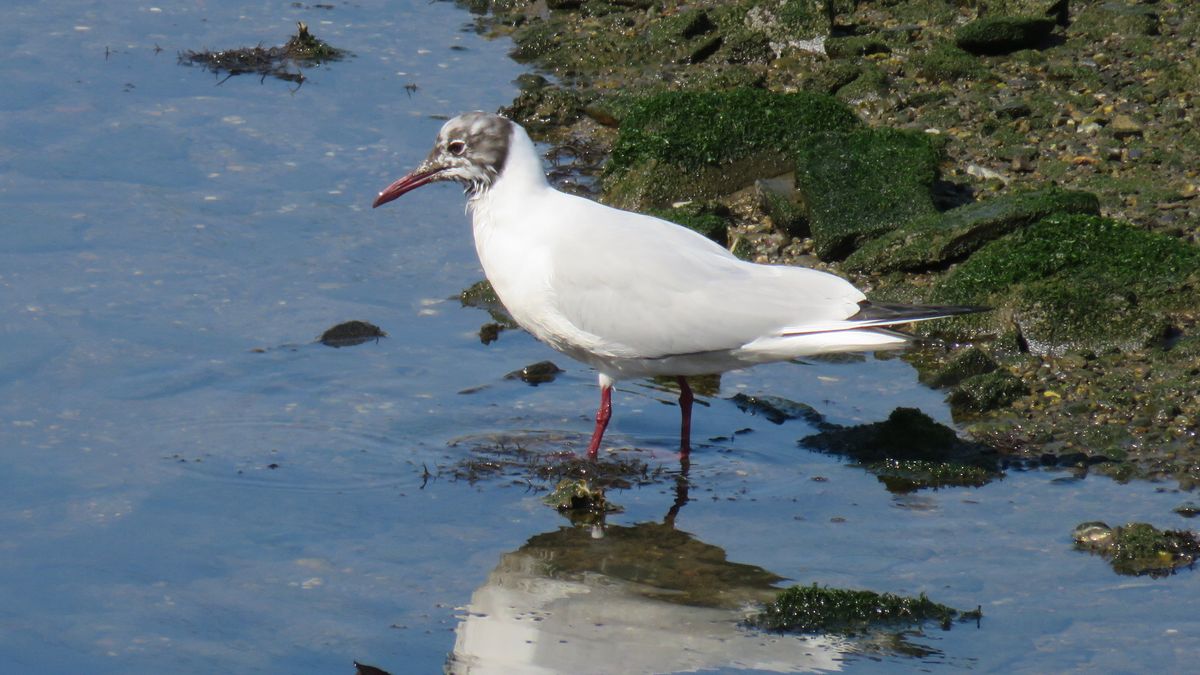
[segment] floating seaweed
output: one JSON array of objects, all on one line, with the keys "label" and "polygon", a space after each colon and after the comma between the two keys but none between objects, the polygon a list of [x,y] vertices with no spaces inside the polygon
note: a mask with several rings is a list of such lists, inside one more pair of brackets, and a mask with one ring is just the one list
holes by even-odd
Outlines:
[{"label": "floating seaweed", "polygon": [[298,22],[298,32],[282,46],[265,48],[260,44],[254,47],[214,51],[185,51],[179,55],[179,62],[184,65],[198,65],[216,74],[227,73],[222,82],[232,76],[251,73],[260,75],[263,80],[268,76],[287,81],[301,84],[307,79],[301,70],[344,58],[350,53],[334,47],[312,35],[304,22]]}]

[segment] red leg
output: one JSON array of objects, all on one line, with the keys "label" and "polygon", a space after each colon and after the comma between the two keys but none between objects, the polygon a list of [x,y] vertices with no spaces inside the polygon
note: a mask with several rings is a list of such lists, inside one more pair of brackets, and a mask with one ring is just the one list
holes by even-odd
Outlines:
[{"label": "red leg", "polygon": [[601,384],[601,402],[596,414],[596,422],[593,434],[587,450],[588,457],[592,460],[596,458],[602,438],[611,416],[611,402],[612,384]]},{"label": "red leg", "polygon": [[679,404],[681,412],[681,422],[680,447],[681,457],[686,458],[690,453],[690,441],[691,419],[692,408],[694,397],[685,377],[681,376],[677,376],[677,382],[680,388]]}]

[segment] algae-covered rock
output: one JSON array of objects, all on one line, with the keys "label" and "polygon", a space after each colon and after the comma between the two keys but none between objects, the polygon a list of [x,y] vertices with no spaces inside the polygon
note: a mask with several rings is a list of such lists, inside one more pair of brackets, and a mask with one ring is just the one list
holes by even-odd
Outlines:
[{"label": "algae-covered rock", "polygon": [[1159,34],[1160,18],[1153,5],[1145,4],[1132,4],[1124,2],[1109,1],[1094,3],[1080,11],[1070,28],[1070,32],[1094,39],[1102,39],[1113,34],[1127,37],[1148,36]]},{"label": "algae-covered rock", "polygon": [[1064,190],[1053,187],[1045,189],[1014,193],[970,204],[913,221],[866,244],[845,260],[844,270],[861,273],[876,273],[896,271],[914,272],[940,269],[966,257],[990,241],[1056,213],[1099,214],[1099,200],[1089,192]]},{"label": "algae-covered rock", "polygon": [[960,439],[953,429],[936,422],[919,410],[910,408],[896,408],[886,421],[847,427],[826,424],[822,432],[803,438],[799,442],[803,447],[848,457],[876,475],[893,492],[909,492],[917,489],[955,485],[981,486],[999,475],[997,456],[993,448]]},{"label": "algae-covered rock", "polygon": [[1177,530],[1160,530],[1147,523],[1131,523],[1113,529],[1101,521],[1093,521],[1079,524],[1073,532],[1074,547],[1108,558],[1116,573],[1126,575],[1146,575],[1160,577],[1170,574],[1180,567],[1191,566],[1200,552],[1200,542],[1194,533]]},{"label": "algae-covered rock", "polygon": [[335,348],[355,346],[372,340],[376,341],[388,335],[381,328],[368,322],[356,320],[352,320],[338,324],[326,330],[317,340],[322,344]]},{"label": "algae-covered rock", "polygon": [[980,348],[972,346],[961,350],[952,356],[935,370],[931,372],[921,371],[919,377],[922,383],[935,388],[947,387],[956,385],[968,378],[993,372],[998,366],[994,359]]},{"label": "algae-covered rock", "polygon": [[983,412],[1003,407],[1028,393],[1028,387],[1021,379],[1001,370],[968,377],[961,381],[948,397],[948,401],[955,412]]},{"label": "algae-covered rock", "polygon": [[532,386],[552,382],[558,375],[564,371],[551,361],[546,360],[534,363],[507,374],[503,377],[508,380],[518,379]]},{"label": "algae-covered rock", "polygon": [[924,52],[913,57],[913,61],[919,73],[930,80],[941,82],[951,82],[961,79],[977,79],[985,73],[986,69],[981,61],[949,41],[937,41]]},{"label": "algae-covered rock", "polygon": [[876,627],[919,624],[928,621],[935,621],[944,628],[949,628],[954,620],[976,620],[981,616],[978,610],[965,613],[931,601],[923,594],[916,598],[866,591],[813,586],[794,586],[779,593],[774,601],[765,605],[761,611],[746,620],[750,626],[767,630],[806,633],[858,634]]},{"label": "algae-covered rock", "polygon": [[646,213],[687,227],[702,234],[723,246],[728,246],[728,231],[730,214],[727,208],[715,203],[686,202],[682,204],[668,208],[647,209]]},{"label": "algae-covered rock", "polygon": [[801,200],[807,207],[810,227],[816,253],[824,260],[843,258],[864,241],[895,229],[916,218],[930,216],[936,213],[932,197],[932,186],[937,177],[940,150],[926,134],[887,128],[876,128],[824,135],[803,147],[796,163],[796,183]]},{"label": "algae-covered rock", "polygon": [[831,97],[804,92],[785,94],[749,89],[716,92],[669,92],[648,96],[630,104],[622,120],[604,183],[606,199],[620,207],[644,209],[683,200],[704,200],[727,194],[752,184],[755,179],[777,175],[790,169],[792,155],[822,133],[847,130],[858,126],[858,120],[848,108]]},{"label": "algae-covered rock", "polygon": [[1037,48],[1049,36],[1055,25],[1055,21],[1044,16],[997,16],[989,15],[975,20],[963,26],[956,31],[956,44],[961,48],[971,53],[983,55],[1000,55],[1023,49]]},{"label": "algae-covered rock", "polygon": [[781,424],[786,421],[796,419],[801,419],[818,428],[824,428],[829,426],[822,415],[809,405],[774,396],[753,396],[742,393],[738,393],[729,399],[741,410],[754,415],[760,415],[772,423]]},{"label": "algae-covered rock", "polygon": [[578,479],[563,478],[550,493],[543,497],[543,502],[559,511],[572,517],[573,522],[601,522],[606,514],[622,510],[607,500],[604,489],[584,478]]},{"label": "algae-covered rock", "polygon": [[984,246],[939,283],[931,300],[951,304],[982,304],[995,308],[992,313],[942,321],[938,329],[944,334],[967,338],[985,335],[1002,335],[1015,329],[1024,348],[1035,354],[1060,354],[1069,351],[1133,350],[1159,343],[1169,332],[1178,315],[1194,315],[1200,307],[1200,248],[1171,237],[1138,229],[1126,223],[1095,216],[1055,215]]}]

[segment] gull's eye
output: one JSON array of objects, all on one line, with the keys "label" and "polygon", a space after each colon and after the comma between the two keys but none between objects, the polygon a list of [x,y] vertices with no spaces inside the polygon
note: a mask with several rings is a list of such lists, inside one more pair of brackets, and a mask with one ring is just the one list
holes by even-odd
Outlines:
[{"label": "gull's eye", "polygon": [[448,143],[447,149],[452,155],[460,156],[464,153],[466,146],[464,142],[460,140],[455,140]]}]

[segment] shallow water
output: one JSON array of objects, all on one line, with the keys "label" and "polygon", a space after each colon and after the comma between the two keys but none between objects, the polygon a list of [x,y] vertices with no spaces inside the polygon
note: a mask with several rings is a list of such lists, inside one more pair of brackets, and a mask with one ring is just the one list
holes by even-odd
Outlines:
[{"label": "shallow water", "polygon": [[[572,530],[516,469],[466,480],[458,470],[500,434],[535,453],[583,447],[598,396],[593,374],[513,330],[486,347],[475,334],[488,315],[447,299],[480,278],[460,195],[452,187],[430,187],[376,212],[368,208],[374,193],[424,156],[443,116],[511,101],[518,66],[505,58],[507,44],[474,36],[469,15],[451,4],[422,1],[311,7],[210,2],[158,8],[71,2],[18,4],[0,26],[9,55],[0,65],[0,194],[4,237],[0,252],[0,671],[75,673],[350,673],[352,659],[405,672],[608,672],[969,669],[1001,672],[1187,670],[1200,649],[1195,572],[1159,579],[1117,577],[1101,560],[1070,549],[1070,529],[1085,519],[1187,526],[1171,509],[1187,499],[1162,485],[1075,479],[1062,472],[1011,473],[986,487],[891,495],[870,473],[795,445],[814,430],[799,420],[777,425],[739,411],[727,398],[740,391],[804,401],[839,425],[876,421],[901,404],[949,421],[940,393],[922,388],[901,359],[785,364],[729,374],[696,411],[697,451],[685,481],[672,454],[677,418],[672,393],[635,381],[619,387],[609,442],[650,469],[642,485],[608,495],[625,510],[608,518],[609,531]],[[772,574],[798,582],[917,595],[963,609],[983,606],[984,621],[889,638],[778,637],[738,629],[740,600],[758,593]],[[175,63],[177,51],[283,43],[298,20],[354,58],[309,71],[303,85],[242,75],[228,80]],[[324,329],[352,318],[378,323],[389,338],[334,350],[312,342]],[[681,604],[675,582],[715,558],[722,603]],[[547,357],[567,371],[537,388],[502,376]]]}]

